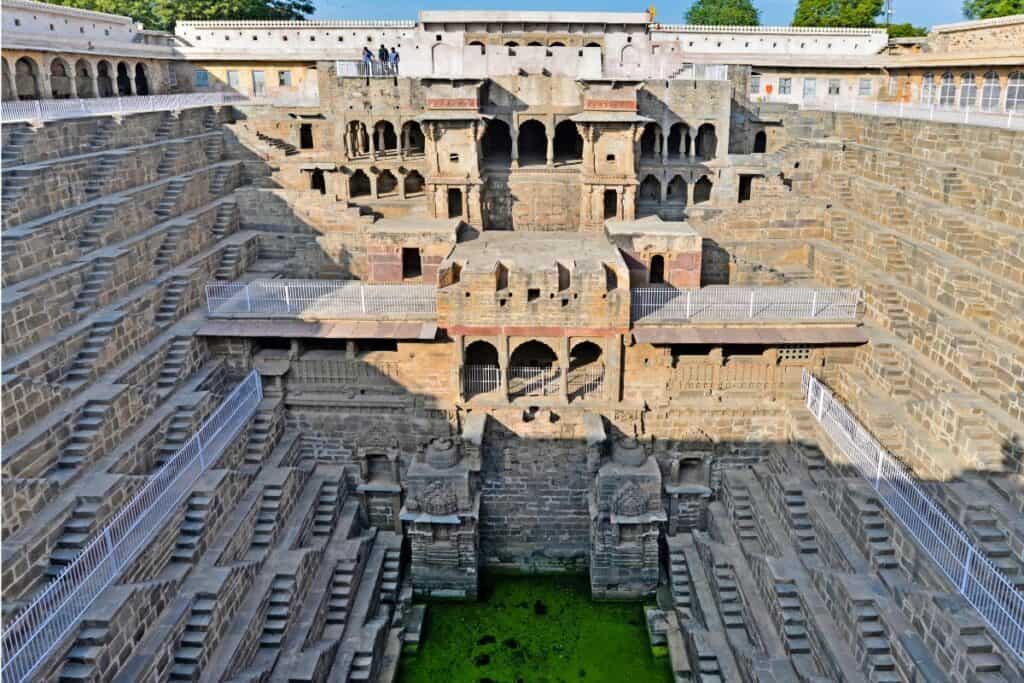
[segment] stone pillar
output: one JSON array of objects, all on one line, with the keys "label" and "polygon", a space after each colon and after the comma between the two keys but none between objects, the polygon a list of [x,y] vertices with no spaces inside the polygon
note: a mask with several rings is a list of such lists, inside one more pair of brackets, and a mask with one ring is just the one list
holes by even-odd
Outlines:
[{"label": "stone pillar", "polygon": [[694,190],[695,182],[690,182],[686,183],[686,206],[689,207],[693,205]]},{"label": "stone pillar", "polygon": [[622,394],[622,384],[621,369],[623,340],[621,336],[607,338],[605,345],[604,355],[606,359],[605,372],[605,400],[617,402]]},{"label": "stone pillar", "polygon": [[39,69],[39,76],[38,80],[39,86],[39,99],[44,100],[53,99],[52,86],[50,75],[49,66],[47,65],[40,64]]},{"label": "stone pillar", "polygon": [[500,395],[503,402],[507,403],[509,399],[508,368],[509,370],[509,341],[507,336],[502,336],[497,340],[500,374]]},{"label": "stone pillar", "polygon": [[404,157],[405,152],[404,151],[406,147],[405,136],[405,130],[401,127],[401,123],[399,122],[398,134],[397,135],[397,148],[399,159],[404,160],[405,156]]},{"label": "stone pillar", "polygon": [[663,205],[667,200],[668,180],[668,176],[666,173],[662,173],[661,181],[660,186],[660,201]]},{"label": "stone pillar", "polygon": [[371,159],[376,160],[376,151],[377,147],[376,142],[377,131],[375,126],[368,134],[369,152]]},{"label": "stone pillar", "polygon": [[371,185],[371,197],[378,198],[378,175],[372,172],[368,174],[369,181]]},{"label": "stone pillar", "polygon": [[518,156],[518,129],[514,127],[510,127],[511,141],[511,159],[510,168],[514,170],[519,169]]},{"label": "stone pillar", "polygon": [[351,339],[345,341],[345,348],[346,358],[351,360],[356,358],[357,352],[357,345],[356,341]]},{"label": "stone pillar", "polygon": [[405,189],[405,181],[406,175],[399,172],[397,180],[398,180],[398,190],[399,198],[404,200],[406,198]]},{"label": "stone pillar", "polygon": [[459,401],[465,401],[467,398],[464,391],[464,384],[462,381],[462,372],[465,365],[465,352],[464,335],[454,335],[453,340],[454,354],[453,363],[452,378],[456,386],[456,394]]},{"label": "stone pillar", "polygon": [[660,154],[662,162],[667,162],[669,158],[668,142],[669,138],[667,124],[662,127],[661,138],[661,145]]},{"label": "stone pillar", "polygon": [[622,219],[625,220],[635,220],[636,186],[628,186],[624,188],[624,198],[623,205],[624,211]]},{"label": "stone pillar", "polygon": [[554,139],[553,135],[548,135],[547,137],[546,160],[546,164],[549,168],[553,166],[553,155],[554,157],[553,144]]},{"label": "stone pillar", "polygon": [[570,360],[570,356],[569,337],[567,336],[562,338],[560,344],[559,361],[561,365],[560,382],[560,397],[562,402],[568,403],[569,399],[568,380],[568,375]]}]

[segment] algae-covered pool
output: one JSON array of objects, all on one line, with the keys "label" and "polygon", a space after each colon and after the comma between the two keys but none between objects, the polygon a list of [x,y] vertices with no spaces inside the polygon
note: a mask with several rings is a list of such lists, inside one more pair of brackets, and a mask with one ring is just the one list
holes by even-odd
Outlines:
[{"label": "algae-covered pool", "polygon": [[403,657],[398,676],[399,683],[516,683],[596,683],[660,683],[672,681],[668,658],[652,656],[641,603],[592,603],[587,576],[512,576],[483,574],[480,583],[480,599],[477,603],[430,602],[419,653]]}]

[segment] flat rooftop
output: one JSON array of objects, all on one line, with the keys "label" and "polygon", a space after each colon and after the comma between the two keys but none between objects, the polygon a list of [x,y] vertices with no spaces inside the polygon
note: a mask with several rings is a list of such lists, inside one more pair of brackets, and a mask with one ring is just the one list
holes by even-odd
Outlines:
[{"label": "flat rooftop", "polygon": [[449,237],[454,242],[458,233],[459,227],[462,223],[462,219],[435,219],[428,216],[413,215],[399,218],[383,218],[376,221],[366,228],[367,234],[391,234],[398,235],[415,234],[429,234],[441,237]]},{"label": "flat rooftop", "polygon": [[656,216],[652,216],[630,221],[610,220],[605,222],[606,233],[610,236],[656,235],[666,235],[677,236],[688,235],[699,236],[698,232],[686,221],[665,221]]},{"label": "flat rooftop", "polygon": [[575,233],[554,233],[532,232],[493,231],[481,233],[478,238],[457,244],[447,260],[459,262],[465,271],[493,271],[498,262],[513,270],[541,270],[554,267],[557,262],[568,263],[573,262],[578,267],[586,270],[600,268],[603,263],[624,267],[625,263],[616,247],[601,236],[588,236]]}]

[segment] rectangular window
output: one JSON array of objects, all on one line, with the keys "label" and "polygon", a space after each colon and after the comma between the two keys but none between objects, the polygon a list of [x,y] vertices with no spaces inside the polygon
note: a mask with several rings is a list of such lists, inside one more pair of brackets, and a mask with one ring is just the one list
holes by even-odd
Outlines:
[{"label": "rectangular window", "polygon": [[780,78],[779,83],[779,95],[790,95],[792,87],[792,78]]},{"label": "rectangular window", "polygon": [[841,88],[839,79],[829,79],[828,84],[828,94],[831,96],[839,96]]},{"label": "rectangular window", "polygon": [[173,88],[177,87],[177,73],[173,66],[168,70],[168,85]]},{"label": "rectangular window", "polygon": [[279,86],[284,87],[291,87],[291,75],[290,71],[279,71],[278,74],[279,82]]},{"label": "rectangular window", "polygon": [[888,93],[889,97],[895,97],[897,94],[897,79],[891,75],[888,80]]},{"label": "rectangular window", "polygon": [[858,83],[858,95],[861,97],[868,97],[872,94],[871,79],[860,79]]},{"label": "rectangular window", "polygon": [[227,72],[228,84],[230,88],[237,91],[240,87],[240,73],[236,70],[228,70]]},{"label": "rectangular window", "polygon": [[209,87],[209,73],[204,70],[196,70],[194,73],[194,81],[195,87],[200,88],[205,88]]},{"label": "rectangular window", "polygon": [[760,80],[760,75],[755,74],[751,76],[749,86],[749,94],[754,95],[759,94],[761,85]]},{"label": "rectangular window", "polygon": [[265,75],[263,71],[252,71],[253,89],[253,94],[257,96],[263,96],[266,94]]},{"label": "rectangular window", "polygon": [[805,78],[803,81],[803,97],[806,99],[813,99],[816,95],[816,79],[812,78]]}]

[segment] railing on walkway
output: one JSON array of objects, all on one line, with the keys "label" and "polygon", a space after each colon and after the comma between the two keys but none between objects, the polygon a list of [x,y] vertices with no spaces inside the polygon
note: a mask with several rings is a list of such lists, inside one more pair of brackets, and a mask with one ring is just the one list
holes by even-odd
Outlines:
[{"label": "railing on walkway", "polygon": [[885,450],[819,380],[804,369],[802,384],[807,406],[834,442],[872,486],[893,514],[1014,654],[1024,663],[1024,596],[986,557],[954,522],[918,486],[912,473]]},{"label": "railing on walkway", "polygon": [[825,100],[819,99],[801,101],[799,106],[803,109],[856,113],[882,116],[1015,129],[1024,129],[1024,112],[1010,110],[984,109],[980,105],[962,108],[956,105],[946,106],[935,104],[896,103],[882,102],[865,98],[859,99],[843,99],[836,97]]},{"label": "railing on walkway", "polygon": [[747,287],[713,286],[695,290],[680,290],[667,287],[652,287],[636,288],[631,291],[631,314],[634,321],[652,322],[657,321],[723,322],[758,321],[852,321],[858,319],[861,294],[859,289],[842,289],[783,287]]},{"label": "railing on walkway", "polygon": [[587,397],[594,398],[600,398],[604,384],[605,370],[603,365],[599,363],[575,368],[570,368],[567,374],[567,381],[568,397],[569,401],[582,399]]},{"label": "railing on walkway", "polygon": [[214,281],[206,285],[208,312],[211,317],[249,316],[333,318],[398,315],[434,315],[436,311],[436,287],[428,285],[403,285],[397,284],[369,285],[353,280],[282,280],[259,280],[246,283]]},{"label": "railing on walkway", "polygon": [[478,395],[490,393],[498,390],[501,384],[500,367],[493,365],[465,365],[462,369],[463,395],[468,399]]},{"label": "railing on walkway", "polygon": [[508,368],[509,378],[509,393],[512,398],[527,396],[553,396],[559,394],[561,371],[558,366],[512,366]]},{"label": "railing on walkway", "polygon": [[46,121],[104,115],[121,115],[157,111],[174,111],[198,107],[223,105],[243,102],[246,97],[232,93],[189,93],[184,94],[52,100],[8,101],[0,102],[0,111],[3,123],[30,121]]},{"label": "railing on walkway", "polygon": [[261,379],[254,370],[224,400],[199,429],[164,466],[151,476],[139,491],[66,568],[11,623],[2,636],[3,667],[1,671],[4,682],[29,680],[67,635],[94,601],[119,575],[160,529],[202,473],[216,461],[224,449],[253,414],[262,398]]},{"label": "railing on walkway", "polygon": [[400,75],[400,65],[394,65],[376,60],[370,62],[354,60],[335,60],[336,74],[339,77],[394,77]]}]

